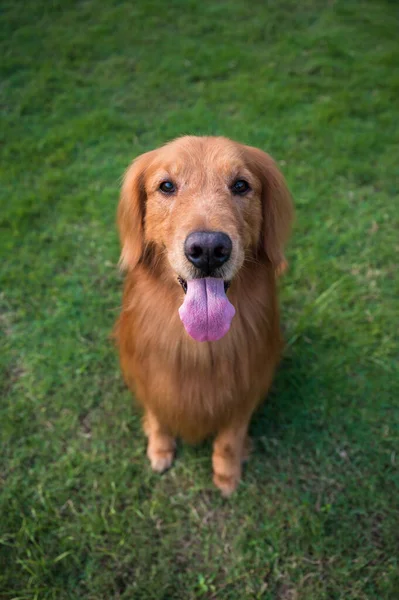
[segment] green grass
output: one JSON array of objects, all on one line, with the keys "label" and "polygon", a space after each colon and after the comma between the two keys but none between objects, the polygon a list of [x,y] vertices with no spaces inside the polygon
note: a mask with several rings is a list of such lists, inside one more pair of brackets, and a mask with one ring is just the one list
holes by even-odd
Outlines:
[{"label": "green grass", "polygon": [[[289,600],[390,599],[399,598],[399,462],[398,281],[396,270],[398,247],[399,77],[398,14],[396,2],[380,0],[279,0],[61,1],[2,2],[1,71],[2,136],[1,185],[1,326],[0,599],[170,600],[195,598]],[[175,466],[161,478],[152,474],[146,461],[140,419],[123,384],[109,333],[117,314],[121,296],[115,214],[121,174],[133,156],[184,133],[225,135],[268,150],[280,163],[294,195],[297,211],[295,232],[288,254],[290,269],[282,284],[281,296],[287,349],[270,397],[252,423],[255,450],[238,493],[226,502],[211,485],[210,443],[198,447],[180,446]]]}]

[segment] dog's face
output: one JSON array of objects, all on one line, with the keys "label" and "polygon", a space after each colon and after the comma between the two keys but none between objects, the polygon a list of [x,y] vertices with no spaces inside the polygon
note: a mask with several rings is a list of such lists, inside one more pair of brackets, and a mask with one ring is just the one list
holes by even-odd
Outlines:
[{"label": "dog's face", "polygon": [[124,183],[118,215],[122,246],[121,262],[124,267],[130,269],[145,258],[146,248],[150,248],[156,253],[164,253],[176,276],[184,287],[185,281],[205,277],[222,278],[227,286],[235,277],[247,259],[261,256],[271,261],[277,269],[283,260],[283,246],[289,231],[291,219],[291,202],[283,178],[270,157],[262,151],[218,137],[190,137],[178,139],[157,150],[149,152],[136,159],[127,172]]}]

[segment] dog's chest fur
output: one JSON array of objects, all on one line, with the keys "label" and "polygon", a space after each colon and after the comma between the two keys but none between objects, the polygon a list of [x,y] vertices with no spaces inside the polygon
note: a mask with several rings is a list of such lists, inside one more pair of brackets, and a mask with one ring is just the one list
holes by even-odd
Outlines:
[{"label": "dog's chest fur", "polygon": [[264,265],[255,265],[240,275],[240,280],[233,282],[228,297],[237,310],[230,331],[218,342],[196,342],[188,336],[179,318],[178,309],[183,301],[183,291],[176,283],[163,282],[141,266],[128,276],[125,285],[123,308],[119,324],[118,342],[120,346],[122,367],[125,378],[130,385],[134,384],[139,403],[153,410],[160,422],[167,426],[172,433],[192,441],[196,441],[212,433],[236,416],[247,410],[248,403],[257,404],[268,389],[277,362],[281,344],[279,329],[275,281],[272,269]]}]

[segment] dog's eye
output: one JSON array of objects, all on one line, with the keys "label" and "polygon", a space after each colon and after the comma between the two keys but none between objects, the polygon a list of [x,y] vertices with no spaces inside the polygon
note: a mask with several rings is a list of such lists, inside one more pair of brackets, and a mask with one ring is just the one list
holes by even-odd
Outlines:
[{"label": "dog's eye", "polygon": [[231,189],[234,194],[242,195],[246,193],[246,192],[250,190],[250,187],[247,181],[243,180],[238,180],[236,181],[235,181]]},{"label": "dog's eye", "polygon": [[174,185],[172,181],[166,180],[168,181],[164,181],[160,184],[159,188],[163,193],[167,194],[171,194],[175,192],[176,190],[175,186]]}]

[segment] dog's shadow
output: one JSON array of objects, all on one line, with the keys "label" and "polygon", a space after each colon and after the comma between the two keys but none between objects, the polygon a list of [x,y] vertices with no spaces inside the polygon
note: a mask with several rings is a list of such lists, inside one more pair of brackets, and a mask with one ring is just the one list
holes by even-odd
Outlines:
[{"label": "dog's shadow", "polygon": [[[328,383],[324,371],[326,355],[335,349],[321,331],[310,329],[301,333],[300,337],[290,346],[286,348],[272,386],[267,397],[255,414],[252,419],[249,433],[254,443],[253,455],[261,454],[267,452],[268,440],[284,441],[314,446],[321,442],[328,433],[321,427],[315,427],[315,422],[319,421],[318,408],[320,404],[320,399],[325,396],[325,388]],[[336,377],[343,377],[338,371]]]}]

